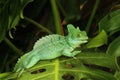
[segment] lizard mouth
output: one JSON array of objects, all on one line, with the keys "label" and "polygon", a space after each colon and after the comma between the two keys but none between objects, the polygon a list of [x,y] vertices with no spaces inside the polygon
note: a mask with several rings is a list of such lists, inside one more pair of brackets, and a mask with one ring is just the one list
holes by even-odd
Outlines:
[{"label": "lizard mouth", "polygon": [[82,41],[82,42],[86,43],[88,41],[86,40]]},{"label": "lizard mouth", "polygon": [[81,42],[85,43],[88,42],[86,39],[82,39]]}]

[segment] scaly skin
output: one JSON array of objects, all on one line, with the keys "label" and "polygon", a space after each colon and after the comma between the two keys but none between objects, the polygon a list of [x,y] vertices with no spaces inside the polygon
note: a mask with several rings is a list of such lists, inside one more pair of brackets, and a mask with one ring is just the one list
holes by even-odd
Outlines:
[{"label": "scaly skin", "polygon": [[35,65],[38,61],[43,60],[53,59],[62,55],[70,57],[73,57],[82,51],[74,51],[74,49],[84,43],[86,43],[88,38],[85,31],[79,31],[81,30],[77,27],[78,28],[74,28],[74,26],[70,24],[68,25],[67,26],[68,30],[68,34],[67,36],[63,36],[56,34],[46,36],[38,40],[35,44],[32,51],[29,52],[22,56],[18,61],[15,66],[14,71],[14,72],[18,72],[22,73],[24,70],[29,68]]}]

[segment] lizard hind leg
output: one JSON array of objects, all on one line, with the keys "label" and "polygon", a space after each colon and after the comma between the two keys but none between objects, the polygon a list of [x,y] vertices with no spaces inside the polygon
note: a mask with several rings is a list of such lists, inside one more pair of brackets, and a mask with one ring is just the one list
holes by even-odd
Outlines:
[{"label": "lizard hind leg", "polygon": [[17,77],[17,78],[21,77],[21,76],[25,69],[22,69],[18,72]]},{"label": "lizard hind leg", "polygon": [[24,71],[28,71],[28,69],[24,67],[25,68],[20,69],[17,73],[18,73],[17,76],[17,78],[21,77]]}]

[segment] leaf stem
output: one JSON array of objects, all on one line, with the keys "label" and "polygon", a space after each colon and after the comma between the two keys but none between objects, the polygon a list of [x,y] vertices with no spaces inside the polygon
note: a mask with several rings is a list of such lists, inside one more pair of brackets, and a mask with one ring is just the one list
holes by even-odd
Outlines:
[{"label": "leaf stem", "polygon": [[19,55],[22,55],[23,52],[24,54],[24,52],[17,48],[6,36],[4,39],[4,40],[7,45],[10,46],[11,49]]},{"label": "leaf stem", "polygon": [[50,34],[52,34],[52,32],[48,29],[43,26],[35,21],[27,17],[24,17],[24,19],[30,22],[36,26],[37,27],[44,30],[45,31]]},{"label": "leaf stem", "polygon": [[55,59],[55,80],[58,80],[58,77],[59,73],[58,75],[59,71],[59,59]]},{"label": "leaf stem", "polygon": [[0,68],[0,74],[4,69],[5,67],[4,66],[6,65],[7,59],[9,54],[6,54],[6,56],[4,58]]},{"label": "leaf stem", "polygon": [[117,57],[115,57],[115,63],[118,71],[120,71],[120,68],[118,64]]},{"label": "leaf stem", "polygon": [[61,4],[57,1],[58,6],[60,10],[64,17],[67,17],[67,15]]},{"label": "leaf stem", "polygon": [[57,34],[61,34],[62,32],[62,30],[61,27],[62,29],[61,25],[60,18],[58,10],[56,3],[56,0],[50,0],[53,13],[55,23],[56,31]]},{"label": "leaf stem", "polygon": [[86,32],[89,33],[90,27],[92,23],[94,17],[98,6],[100,2],[100,0],[96,0],[96,2],[95,3],[91,14],[86,27]]}]

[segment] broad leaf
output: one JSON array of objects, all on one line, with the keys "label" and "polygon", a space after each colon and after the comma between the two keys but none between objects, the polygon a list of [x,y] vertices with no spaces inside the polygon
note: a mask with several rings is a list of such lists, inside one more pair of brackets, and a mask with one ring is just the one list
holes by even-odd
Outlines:
[{"label": "broad leaf", "polygon": [[18,73],[14,73],[10,75],[5,78],[2,79],[9,79],[26,80],[79,80],[84,79],[101,80],[116,80],[113,74],[107,72],[100,69],[95,69],[94,67],[94,69],[87,66],[83,65],[83,63],[86,64],[91,64],[107,67],[112,69],[116,69],[116,65],[114,59],[114,57],[106,55],[103,53],[85,52],[87,53],[82,53],[78,55],[77,54],[77,59],[72,58],[60,57],[62,58],[46,61],[41,61],[37,64],[31,68],[22,73],[22,74],[19,78],[17,77]]},{"label": "broad leaf", "polygon": [[5,77],[11,74],[10,72],[5,72],[7,73],[1,73],[0,76],[0,80],[1,80],[1,78]]},{"label": "broad leaf", "polygon": [[116,71],[115,75],[113,76],[115,76],[117,80],[120,80],[120,71]]},{"label": "broad leaf", "polygon": [[114,69],[118,70],[118,65],[117,67],[116,61],[114,56],[108,55],[102,52],[85,52],[82,54],[83,53],[79,54],[78,58],[84,63],[87,64],[91,64],[103,67]]},{"label": "broad leaf", "polygon": [[115,11],[114,11],[110,13],[100,20],[99,25],[99,27],[100,31],[104,29],[107,33],[110,33],[110,35],[120,30],[120,9]]},{"label": "broad leaf", "polygon": [[18,23],[20,19],[20,17],[23,18],[23,10],[26,4],[27,4],[32,1],[34,0],[15,0],[11,1],[12,0],[3,1],[5,0],[1,1],[1,5],[3,6],[0,6],[0,10],[1,8],[0,13],[0,43],[2,41],[7,31],[11,29],[11,28],[15,28],[15,27]]},{"label": "broad leaf", "polygon": [[120,55],[120,35],[119,37],[115,39],[115,40],[111,42],[107,50],[107,54],[113,55],[117,57],[119,57]]},{"label": "broad leaf", "polygon": [[88,48],[93,48],[102,46],[102,45],[107,43],[107,35],[105,31],[103,29],[98,35],[89,41],[89,43],[85,46]]},{"label": "broad leaf", "polygon": [[45,5],[47,1],[48,0],[33,0],[35,1],[31,3],[26,6],[24,10],[24,15],[32,19],[33,19],[39,15]]},{"label": "broad leaf", "polygon": [[[80,0],[70,0],[72,1],[67,0],[63,1],[59,0],[58,5],[60,9],[60,10],[65,18],[66,21],[69,22],[74,22],[79,20],[81,16],[80,7],[80,3],[82,3],[82,1]],[[67,4],[66,5],[66,3],[67,3]]]}]

